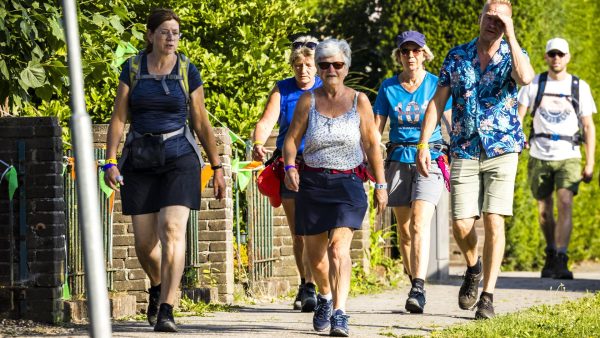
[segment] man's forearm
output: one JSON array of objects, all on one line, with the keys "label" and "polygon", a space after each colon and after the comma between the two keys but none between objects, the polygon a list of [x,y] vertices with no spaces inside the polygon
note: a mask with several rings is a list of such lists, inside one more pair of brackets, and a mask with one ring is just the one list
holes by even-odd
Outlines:
[{"label": "man's forearm", "polygon": [[523,53],[521,48],[516,38],[513,38],[508,40],[511,52],[511,56],[513,68],[513,77],[518,84],[522,86],[528,85],[533,79],[535,75],[535,73],[527,56]]}]

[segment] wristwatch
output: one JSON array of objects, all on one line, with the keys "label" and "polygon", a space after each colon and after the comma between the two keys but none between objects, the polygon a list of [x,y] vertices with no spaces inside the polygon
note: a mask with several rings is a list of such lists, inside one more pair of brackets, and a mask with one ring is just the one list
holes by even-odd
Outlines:
[{"label": "wristwatch", "polygon": [[375,183],[374,185],[374,189],[387,189],[387,183]]}]

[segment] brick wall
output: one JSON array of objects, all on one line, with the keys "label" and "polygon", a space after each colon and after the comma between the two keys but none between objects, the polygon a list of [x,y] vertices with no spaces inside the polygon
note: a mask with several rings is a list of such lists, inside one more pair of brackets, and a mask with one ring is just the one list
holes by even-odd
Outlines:
[{"label": "brick wall", "polygon": [[[61,131],[56,118],[44,117],[34,118],[0,118],[0,160],[13,165],[17,168],[19,176],[19,187],[14,196],[14,227],[10,227],[7,181],[0,183],[0,312],[6,317],[16,317],[54,323],[62,320],[63,304],[61,299],[65,268],[65,223],[62,172],[62,148]],[[19,160],[19,143],[22,147],[24,157]],[[0,172],[4,171],[4,166],[0,164]]]}]

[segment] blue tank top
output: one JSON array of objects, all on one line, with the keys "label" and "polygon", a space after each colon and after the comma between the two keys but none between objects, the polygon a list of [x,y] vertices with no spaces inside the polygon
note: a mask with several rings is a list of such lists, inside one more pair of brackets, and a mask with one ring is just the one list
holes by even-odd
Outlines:
[{"label": "blue tank top", "polygon": [[[279,134],[276,143],[276,147],[281,150],[283,147],[284,140],[292,120],[295,108],[300,96],[307,91],[311,91],[322,86],[322,81],[317,75],[314,85],[308,90],[303,90],[298,87],[294,77],[289,78],[276,82],[281,96],[280,101],[280,114],[278,122],[279,126]],[[304,148],[304,137],[298,150],[298,154],[301,154]]]},{"label": "blue tank top", "polygon": [[[407,143],[414,144],[418,143],[420,136],[422,123],[426,109],[436,90],[439,77],[427,72],[423,81],[419,87],[412,94],[401,86],[397,75],[388,79],[384,80],[380,88],[373,108],[375,114],[387,116],[390,122],[390,131],[389,138],[392,143]],[[415,163],[416,147],[412,146],[401,146],[396,148],[390,160],[406,163]],[[442,138],[441,129],[438,123],[430,139],[429,143],[442,143]],[[431,152],[432,159],[435,159],[441,154],[437,151],[432,149]],[[444,110],[451,109],[451,100],[449,99]]]}]

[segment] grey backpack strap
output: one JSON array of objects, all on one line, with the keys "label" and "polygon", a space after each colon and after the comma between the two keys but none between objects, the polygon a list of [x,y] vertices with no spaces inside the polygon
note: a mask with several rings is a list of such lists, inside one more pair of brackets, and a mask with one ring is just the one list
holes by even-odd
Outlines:
[{"label": "grey backpack strap", "polygon": [[204,166],[204,162],[202,158],[200,149],[198,145],[194,136],[193,135],[189,126],[189,124],[186,124],[185,129],[185,136],[188,141],[192,146],[198,157],[201,169]]}]

